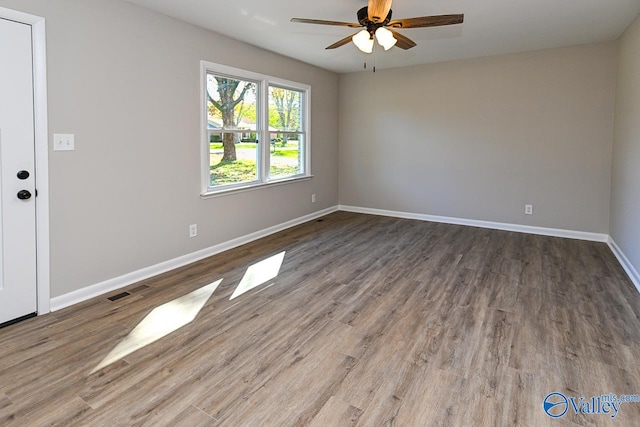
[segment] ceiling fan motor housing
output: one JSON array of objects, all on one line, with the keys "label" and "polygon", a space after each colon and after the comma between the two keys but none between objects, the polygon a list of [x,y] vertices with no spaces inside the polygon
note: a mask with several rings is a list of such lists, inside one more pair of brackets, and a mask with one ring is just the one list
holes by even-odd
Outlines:
[{"label": "ceiling fan motor housing", "polygon": [[368,17],[368,8],[366,6],[357,11],[357,15],[358,21],[361,25],[367,29],[372,36],[378,28],[385,26],[391,21],[392,13],[390,9],[384,21],[377,23],[370,21]]}]

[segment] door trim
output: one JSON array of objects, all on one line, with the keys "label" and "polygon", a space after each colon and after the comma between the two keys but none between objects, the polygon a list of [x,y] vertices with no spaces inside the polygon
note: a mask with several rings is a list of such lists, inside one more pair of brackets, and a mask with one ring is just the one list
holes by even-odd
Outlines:
[{"label": "door trim", "polygon": [[50,312],[50,252],[49,227],[49,191],[48,144],[48,129],[46,53],[46,42],[45,19],[41,17],[5,8],[0,7],[0,18],[7,19],[32,26],[32,35],[34,107],[35,155],[35,184],[37,191],[37,195],[35,199],[36,211],[36,233],[37,313],[41,315]]}]

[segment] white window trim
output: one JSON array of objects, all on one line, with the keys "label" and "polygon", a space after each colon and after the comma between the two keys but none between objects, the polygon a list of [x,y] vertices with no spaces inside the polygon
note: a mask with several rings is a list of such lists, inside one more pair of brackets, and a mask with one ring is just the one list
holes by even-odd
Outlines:
[{"label": "white window trim", "polygon": [[[310,123],[311,86],[275,77],[210,62],[201,60],[200,74],[201,144],[201,197],[206,198],[218,195],[224,195],[256,189],[285,184],[311,178],[311,146]],[[254,181],[235,184],[222,185],[218,188],[210,188],[210,156],[209,133],[207,128],[208,118],[206,90],[207,90],[207,72],[254,81],[260,83],[260,117],[256,118],[260,129],[257,133],[259,140],[259,152],[260,162],[258,166],[258,179]],[[295,90],[303,92],[304,103],[303,124],[304,144],[301,148],[304,156],[304,173],[276,179],[269,179],[270,161],[270,133],[268,123],[269,100],[268,93],[269,85]]]}]

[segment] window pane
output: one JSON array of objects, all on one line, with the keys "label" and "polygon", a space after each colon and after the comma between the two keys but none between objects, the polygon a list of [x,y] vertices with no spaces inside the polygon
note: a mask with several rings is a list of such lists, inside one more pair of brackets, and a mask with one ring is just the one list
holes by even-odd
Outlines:
[{"label": "window pane", "polygon": [[302,146],[304,148],[303,135],[299,134],[282,134],[270,133],[270,178],[277,179],[304,173],[304,160]]},{"label": "window pane", "polygon": [[270,130],[297,132],[301,131],[302,125],[302,92],[299,91],[269,86],[269,122]]},{"label": "window pane", "polygon": [[[259,150],[256,141],[255,134],[247,133],[211,133],[210,140],[210,187],[254,181],[258,179],[258,166]],[[254,138],[250,137],[254,134]]]},{"label": "window pane", "polygon": [[208,73],[207,76],[207,91],[208,129],[241,130],[256,131],[257,103],[256,104],[257,83],[249,81],[240,80]]}]

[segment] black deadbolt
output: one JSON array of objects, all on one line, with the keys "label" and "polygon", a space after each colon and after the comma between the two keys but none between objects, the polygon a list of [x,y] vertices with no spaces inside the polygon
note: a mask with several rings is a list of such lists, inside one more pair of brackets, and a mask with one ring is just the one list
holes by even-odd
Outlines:
[{"label": "black deadbolt", "polygon": [[17,193],[17,195],[18,199],[23,200],[27,200],[31,198],[31,193],[27,190],[22,190]]},{"label": "black deadbolt", "polygon": [[17,175],[18,179],[23,180],[24,180],[28,179],[30,175],[28,171],[24,170],[22,170],[17,173]]}]

